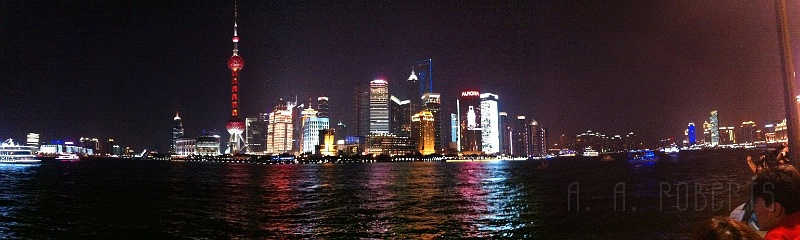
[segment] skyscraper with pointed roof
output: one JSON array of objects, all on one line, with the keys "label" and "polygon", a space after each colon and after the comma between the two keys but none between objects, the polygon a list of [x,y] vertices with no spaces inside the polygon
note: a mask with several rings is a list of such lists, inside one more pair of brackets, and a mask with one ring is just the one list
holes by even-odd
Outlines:
[{"label": "skyscraper with pointed roof", "polygon": [[231,114],[231,119],[226,123],[226,128],[230,136],[226,153],[237,154],[242,150],[242,146],[246,147],[247,145],[245,140],[243,139],[242,134],[246,128],[246,124],[238,116],[238,72],[243,68],[244,64],[242,57],[238,55],[238,45],[239,39],[237,31],[237,10],[235,4],[234,27],[232,40],[233,44],[233,55],[228,59],[227,64],[231,72],[232,85],[231,92],[231,105],[232,109]]},{"label": "skyscraper with pointed roof", "polygon": [[173,120],[174,120],[172,130],[172,135],[170,151],[171,153],[175,153],[177,148],[176,147],[176,143],[179,138],[183,137],[184,133],[184,129],[182,125],[182,119],[180,118],[178,113],[176,111],[176,115]]}]

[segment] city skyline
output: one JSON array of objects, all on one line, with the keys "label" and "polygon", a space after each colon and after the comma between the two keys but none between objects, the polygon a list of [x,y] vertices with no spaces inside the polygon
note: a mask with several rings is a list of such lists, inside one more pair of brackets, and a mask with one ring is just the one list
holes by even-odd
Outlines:
[{"label": "city skyline", "polygon": [[[241,116],[250,118],[271,110],[277,99],[330,97],[331,122],[352,123],[352,83],[384,78],[400,97],[409,71],[420,59],[434,59],[433,92],[441,93],[442,116],[455,112],[455,100],[463,89],[472,89],[499,94],[499,110],[514,116],[527,116],[548,127],[551,136],[576,135],[587,130],[613,134],[632,132],[649,141],[681,136],[688,122],[702,123],[710,110],[720,110],[720,126],[736,126],[743,121],[754,121],[759,126],[784,119],[773,2],[731,2],[728,8],[715,8],[716,3],[615,5],[595,3],[521,3],[472,5],[455,2],[418,3],[407,6],[397,3],[368,5],[327,3],[314,4],[238,2],[240,49],[248,54],[248,70],[240,73]],[[84,3],[66,7],[11,4],[4,10],[1,35],[4,42],[0,76],[4,81],[0,137],[22,139],[29,131],[41,134],[42,140],[84,137],[112,138],[140,149],[158,145],[167,150],[173,114],[180,111],[187,137],[198,137],[203,129],[224,132],[230,109],[230,73],[222,59],[229,57],[233,2],[185,4]],[[800,26],[796,3],[789,2],[789,24],[793,30]],[[799,45],[798,34],[793,34],[794,47]]]}]

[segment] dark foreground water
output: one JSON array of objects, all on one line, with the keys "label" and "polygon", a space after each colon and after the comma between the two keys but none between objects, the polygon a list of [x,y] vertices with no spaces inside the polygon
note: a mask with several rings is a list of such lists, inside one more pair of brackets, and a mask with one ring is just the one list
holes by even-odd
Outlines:
[{"label": "dark foreground water", "polygon": [[546,169],[538,169],[539,161],[505,162],[434,163],[426,162],[304,165],[268,165],[120,160],[103,160],[72,162],[45,162],[37,166],[0,165],[0,239],[83,238],[186,238],[197,239],[261,238],[435,238],[638,239],[684,239],[696,223],[716,215],[728,215],[729,211],[746,200],[749,175],[744,159],[745,151],[715,151],[680,155],[677,159],[663,158],[655,165],[633,166],[626,162],[604,163],[597,159],[571,158],[553,160]]}]

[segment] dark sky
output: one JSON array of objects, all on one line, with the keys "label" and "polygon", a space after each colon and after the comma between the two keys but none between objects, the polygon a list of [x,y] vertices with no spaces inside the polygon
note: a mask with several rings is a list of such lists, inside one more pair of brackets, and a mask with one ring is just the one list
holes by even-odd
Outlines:
[{"label": "dark sky", "polygon": [[[269,110],[279,98],[306,99],[323,95],[330,97],[332,121],[352,121],[353,83],[385,78],[396,96],[405,94],[397,85],[408,77],[411,65],[420,59],[434,59],[434,91],[441,92],[444,106],[452,109],[460,90],[475,88],[500,95],[500,110],[534,119],[550,128],[553,142],[563,133],[573,135],[590,129],[609,135],[635,132],[647,140],[681,136],[689,121],[701,125],[711,110],[718,109],[721,125],[738,127],[742,121],[752,120],[761,125],[784,117],[775,9],[772,1],[566,1],[516,1],[473,3],[462,1],[398,1],[320,2],[239,0],[240,53],[246,64],[240,75],[241,112],[245,117]],[[232,50],[233,1],[134,1],[126,4],[115,1],[78,2],[2,1],[0,11],[0,137],[22,140],[27,132],[42,133],[42,141],[85,137],[114,138],[137,149],[168,146],[173,115],[179,110],[188,136],[198,136],[203,129],[224,131],[224,123],[229,119],[230,73],[225,64]],[[789,1],[789,15],[794,53],[800,52],[800,3]]]}]

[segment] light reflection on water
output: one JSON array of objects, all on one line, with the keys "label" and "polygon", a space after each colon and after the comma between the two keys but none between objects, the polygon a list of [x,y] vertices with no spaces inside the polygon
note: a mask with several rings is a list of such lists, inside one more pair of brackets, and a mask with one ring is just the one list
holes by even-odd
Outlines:
[{"label": "light reflection on water", "polygon": [[[552,162],[547,170],[537,169],[539,162],[488,162],[434,163],[428,162],[301,165],[268,165],[135,161],[85,161],[70,163],[46,162],[39,166],[18,167],[0,166],[0,238],[81,238],[90,237],[113,238],[303,238],[540,238],[562,239],[566,238],[665,239],[685,238],[692,224],[725,212],[680,212],[670,208],[663,212],[658,211],[659,182],[698,182],[702,183],[747,181],[747,167],[720,169],[701,156],[686,162],[679,161],[648,167],[631,167],[624,163],[600,163],[578,158]],[[628,183],[628,208],[635,206],[639,211],[614,212],[612,201],[614,184],[621,181]],[[567,211],[567,188],[573,181],[581,184],[581,211]],[[713,156],[719,160],[742,159],[743,153],[731,153],[736,156]]]}]

